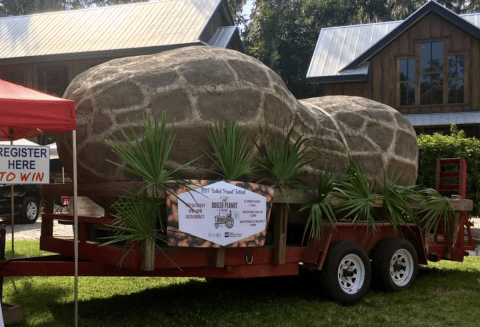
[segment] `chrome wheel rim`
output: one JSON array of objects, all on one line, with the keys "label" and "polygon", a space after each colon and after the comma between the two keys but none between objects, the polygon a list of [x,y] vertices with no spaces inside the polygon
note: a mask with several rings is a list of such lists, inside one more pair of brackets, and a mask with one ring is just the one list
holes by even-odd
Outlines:
[{"label": "chrome wheel rim", "polygon": [[399,249],[393,254],[390,264],[390,276],[395,285],[402,287],[408,284],[412,278],[414,270],[414,263],[413,258],[410,252],[405,249]]},{"label": "chrome wheel rim", "polygon": [[355,294],[361,289],[364,284],[365,278],[365,266],[362,260],[358,255],[354,254],[347,254],[341,261],[338,270],[338,282],[341,288],[345,293],[350,294]]},{"label": "chrome wheel rim", "polygon": [[27,204],[26,211],[26,215],[29,220],[34,220],[37,216],[38,210],[37,206],[35,202],[30,202]]}]

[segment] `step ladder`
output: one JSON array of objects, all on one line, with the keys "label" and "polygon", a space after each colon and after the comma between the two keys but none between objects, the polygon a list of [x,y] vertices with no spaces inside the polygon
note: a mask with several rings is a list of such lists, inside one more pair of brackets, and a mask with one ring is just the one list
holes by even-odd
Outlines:
[{"label": "step ladder", "polygon": [[[458,195],[463,199],[466,199],[467,195],[467,166],[465,158],[443,158],[437,159],[436,180],[436,189],[439,193],[446,192],[452,192]],[[455,179],[458,183],[450,183],[446,184],[441,181],[445,178]],[[453,166],[457,166],[459,170],[453,171],[447,171],[442,168],[452,167]]]},{"label": "step ladder", "polygon": [[[437,159],[436,180],[436,189],[439,193],[448,192],[448,196],[455,195],[459,196],[463,199],[467,199],[467,164],[465,158],[443,158]],[[459,216],[458,225],[456,229],[456,234],[454,230],[456,242],[448,246],[447,254],[451,255],[456,249],[469,250],[475,250],[475,246],[471,231],[471,226],[473,225],[469,220],[469,214],[465,211],[459,211]],[[452,171],[451,167],[457,167]],[[449,178],[446,182],[443,180]]]}]

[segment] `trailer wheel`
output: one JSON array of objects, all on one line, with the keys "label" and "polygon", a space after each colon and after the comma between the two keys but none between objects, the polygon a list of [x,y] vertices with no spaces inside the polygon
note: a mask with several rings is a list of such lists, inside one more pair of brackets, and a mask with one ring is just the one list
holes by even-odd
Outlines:
[{"label": "trailer wheel", "polygon": [[321,284],[327,294],[335,301],[343,305],[352,305],[360,301],[368,292],[371,280],[371,267],[369,259],[366,253],[361,246],[353,242],[342,241],[334,243],[330,246],[321,274]]},{"label": "trailer wheel", "polygon": [[384,290],[391,291],[401,291],[410,288],[414,281],[418,270],[418,255],[413,245],[408,240],[401,238],[392,238],[381,241],[376,247],[372,255],[373,269],[376,278],[375,279]]}]

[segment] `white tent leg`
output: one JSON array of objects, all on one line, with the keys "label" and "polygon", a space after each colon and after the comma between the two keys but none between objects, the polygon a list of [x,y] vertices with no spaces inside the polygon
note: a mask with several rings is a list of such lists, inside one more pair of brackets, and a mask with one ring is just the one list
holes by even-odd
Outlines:
[{"label": "white tent leg", "polygon": [[74,278],[75,296],[75,327],[78,327],[78,219],[77,182],[77,160],[76,137],[76,130],[73,130],[72,133],[73,157],[73,177],[74,199],[73,203],[74,223],[74,256],[75,274]]},{"label": "white tent leg", "polygon": [[[14,230],[15,224],[14,219],[15,221],[14,210],[14,186],[12,183],[11,188],[11,195],[10,193],[11,201],[11,222],[12,246],[12,258],[16,257],[15,256],[14,251]],[[10,138],[10,145],[13,145],[13,138]]]}]

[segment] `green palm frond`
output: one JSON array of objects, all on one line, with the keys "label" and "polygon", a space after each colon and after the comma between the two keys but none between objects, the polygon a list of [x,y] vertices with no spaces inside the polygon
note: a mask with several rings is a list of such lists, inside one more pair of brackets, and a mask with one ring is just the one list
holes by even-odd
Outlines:
[{"label": "green palm frond", "polygon": [[443,220],[446,229],[449,229],[451,220],[456,219],[456,214],[455,212],[446,198],[441,196],[436,190],[432,189],[425,189],[425,195],[421,204],[422,209],[419,213],[422,218],[420,222],[424,228],[427,232],[432,231],[436,233],[441,221]]},{"label": "green palm frond", "polygon": [[306,159],[307,155],[314,151],[315,147],[304,145],[308,138],[301,136],[292,144],[292,135],[294,131],[294,125],[288,132],[283,144],[280,144],[274,140],[267,138],[264,152],[256,143],[256,145],[259,151],[258,164],[259,168],[264,170],[270,173],[278,184],[279,187],[283,190],[285,186],[288,186],[295,189],[305,189],[305,184],[299,178],[301,175],[301,169],[312,161]]},{"label": "green palm frond", "polygon": [[135,192],[119,197],[112,207],[115,213],[114,217],[118,220],[118,224],[110,226],[116,233],[110,243],[122,240],[135,241],[158,238],[157,225],[159,231],[164,231],[160,205],[165,197],[167,191],[166,184],[173,179],[175,174],[179,171],[185,169],[195,160],[171,170],[166,169],[167,160],[173,147],[174,135],[174,124],[167,133],[166,114],[164,110],[160,121],[159,116],[154,116],[153,120],[145,115],[143,119],[143,127],[139,136],[132,125],[129,133],[122,129],[123,142],[115,138],[111,141],[107,141],[111,148],[125,164],[109,161],[131,174],[142,178],[145,185]]},{"label": "green palm frond", "polygon": [[230,120],[220,123],[207,127],[207,137],[214,150],[217,161],[216,162],[222,171],[225,177],[230,180],[236,180],[240,177],[252,171],[253,167],[252,163],[253,157],[252,147],[248,145],[245,132],[240,130],[236,122]]},{"label": "green palm frond", "polygon": [[310,209],[310,213],[305,226],[304,234],[302,240],[302,244],[305,239],[308,230],[310,230],[309,239],[313,237],[318,238],[321,236],[322,226],[323,222],[327,220],[335,226],[336,220],[333,206],[328,196],[335,186],[338,181],[338,177],[332,170],[326,170],[321,173],[317,190],[317,195],[315,201],[311,204],[306,206],[301,210]]},{"label": "green palm frond", "polygon": [[157,233],[157,222],[159,222],[158,231],[163,231],[163,227],[161,223],[161,202],[155,197],[149,195],[147,190],[137,193],[133,193],[127,194],[119,198],[112,206],[115,212],[112,216],[117,219],[117,223],[110,226],[115,232],[115,236],[107,237],[112,240],[103,244],[107,245],[118,242],[125,241],[129,242],[134,241],[141,241],[149,239],[153,241],[157,239],[165,240],[165,236],[158,236],[162,234]]},{"label": "green palm frond", "polygon": [[348,165],[346,175],[346,180],[339,182],[332,193],[333,197],[339,200],[338,211],[352,222],[367,222],[367,228],[371,225],[375,231],[377,218],[373,204],[376,201],[381,200],[381,197],[373,193],[373,185],[370,184],[366,178],[362,167],[349,155]]},{"label": "green palm frond", "polygon": [[165,184],[172,179],[177,172],[187,168],[195,159],[170,171],[165,169],[167,161],[173,146],[174,136],[174,126],[172,125],[169,132],[167,134],[166,121],[166,113],[164,110],[161,120],[158,116],[154,116],[153,122],[148,116],[144,116],[143,121],[143,129],[139,138],[133,126],[129,128],[131,136],[123,129],[120,130],[124,139],[123,142],[114,137],[113,141],[107,141],[111,148],[126,164],[109,161],[124,170],[131,174],[142,178],[145,183],[145,188],[149,188],[153,190],[153,195],[158,195],[162,193],[165,188]]},{"label": "green palm frond", "polygon": [[394,231],[397,233],[400,224],[417,223],[418,221],[418,217],[414,208],[414,201],[419,198],[419,193],[416,187],[412,187],[396,186],[397,179],[393,175],[388,185],[384,173],[384,184],[381,195],[383,202],[383,206],[386,218],[391,222]]}]

